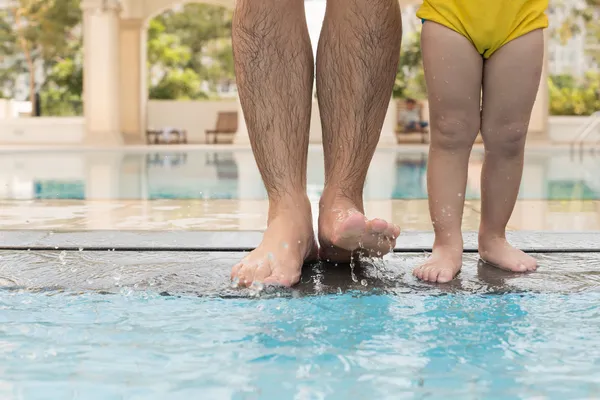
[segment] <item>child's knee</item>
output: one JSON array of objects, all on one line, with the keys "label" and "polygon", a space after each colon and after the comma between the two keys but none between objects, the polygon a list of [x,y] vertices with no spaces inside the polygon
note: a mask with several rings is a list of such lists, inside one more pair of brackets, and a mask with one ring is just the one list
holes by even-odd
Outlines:
[{"label": "child's knee", "polygon": [[492,126],[485,126],[482,130],[482,134],[486,147],[486,151],[494,153],[499,153],[506,157],[513,157],[518,156],[523,152],[528,128],[527,124],[522,122],[513,122],[511,123],[496,124]]},{"label": "child's knee", "polygon": [[439,148],[451,150],[470,150],[479,131],[479,118],[465,118],[449,116],[439,116],[431,121],[432,136],[431,137],[431,144]]}]

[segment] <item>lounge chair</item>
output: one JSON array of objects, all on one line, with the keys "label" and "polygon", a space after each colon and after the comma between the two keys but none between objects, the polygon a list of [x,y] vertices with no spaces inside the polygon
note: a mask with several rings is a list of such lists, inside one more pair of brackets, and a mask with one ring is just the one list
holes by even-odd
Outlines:
[{"label": "lounge chair", "polygon": [[[187,132],[185,129],[171,128],[164,128],[162,129],[148,129],[146,133],[147,141],[148,144],[158,144],[162,143],[169,144],[187,144]],[[171,140],[174,135],[175,140]]]},{"label": "lounge chair", "polygon": [[225,143],[229,144],[233,143],[233,140],[238,128],[238,113],[234,111],[232,112],[219,112],[218,115],[215,129],[205,131],[205,140],[207,144]]}]

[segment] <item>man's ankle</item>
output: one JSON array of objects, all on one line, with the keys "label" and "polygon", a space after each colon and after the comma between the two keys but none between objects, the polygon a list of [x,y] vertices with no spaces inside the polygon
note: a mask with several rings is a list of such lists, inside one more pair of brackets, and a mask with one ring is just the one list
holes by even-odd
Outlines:
[{"label": "man's ankle", "polygon": [[363,194],[362,190],[348,190],[342,187],[338,186],[329,185],[324,188],[321,196],[320,203],[321,207],[325,204],[331,204],[340,201],[346,201],[351,203],[358,207],[362,208],[363,204]]}]

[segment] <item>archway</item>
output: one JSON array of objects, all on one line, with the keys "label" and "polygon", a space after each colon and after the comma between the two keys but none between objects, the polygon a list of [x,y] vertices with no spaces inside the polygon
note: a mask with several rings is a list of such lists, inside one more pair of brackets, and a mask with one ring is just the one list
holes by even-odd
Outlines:
[{"label": "archway", "polygon": [[[146,79],[146,24],[149,19],[167,9],[181,3],[181,0],[82,0],[82,7],[84,11],[84,109],[86,124],[86,139],[87,144],[116,145],[124,143],[143,143],[146,127],[146,104],[147,100]],[[530,125],[531,138],[542,139],[547,136],[547,112],[548,96],[546,79],[543,78]],[[189,0],[184,2],[199,2],[232,8],[236,0]],[[243,119],[239,110],[239,126],[236,141],[247,142],[247,135]],[[393,119],[387,119],[385,129],[386,134],[394,124]],[[419,0],[399,0],[402,5],[419,3]],[[392,133],[388,138],[390,143],[394,142]]]},{"label": "archway", "polygon": [[[220,5],[194,2],[183,2],[174,7],[161,10],[148,18],[145,24],[147,28],[147,41],[142,44],[147,50],[148,61],[146,67],[148,89],[147,110],[147,128],[158,133],[152,137],[158,142],[165,140],[177,140],[179,136],[164,136],[160,133],[167,129],[186,130],[188,143],[205,143],[205,131],[214,129],[220,112],[229,124],[234,124],[235,113],[238,111],[237,96],[233,71],[231,39],[231,10]],[[235,138],[235,134],[218,135],[220,143],[227,143]]]},{"label": "archway", "polygon": [[121,0],[82,0],[82,7],[84,14],[84,110],[86,125],[86,143],[92,145],[119,145],[125,143],[145,143],[147,94],[146,79],[146,34],[148,21],[165,10],[186,2],[199,2],[232,8],[235,0]]}]

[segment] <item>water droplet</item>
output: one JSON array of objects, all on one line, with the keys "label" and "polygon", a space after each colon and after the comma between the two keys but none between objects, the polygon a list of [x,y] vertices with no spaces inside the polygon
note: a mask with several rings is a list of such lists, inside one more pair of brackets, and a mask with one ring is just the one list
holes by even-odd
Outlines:
[{"label": "water droplet", "polygon": [[363,279],[360,281],[361,285],[366,287],[368,283],[367,283],[366,279]]},{"label": "water droplet", "polygon": [[286,249],[289,247],[288,243],[284,242],[283,242],[282,246],[285,250]]},{"label": "water droplet", "polygon": [[342,290],[339,286],[337,289],[337,294],[339,295],[343,294]]},{"label": "water droplet", "polygon": [[79,247],[78,251],[82,252],[83,250],[83,248],[81,247]]},{"label": "water droplet", "polygon": [[[251,284],[250,289],[250,290],[254,292],[253,294],[258,297],[263,290],[265,286],[261,283],[263,282],[255,281]],[[260,305],[257,307],[261,312],[264,308],[264,305]]]}]

